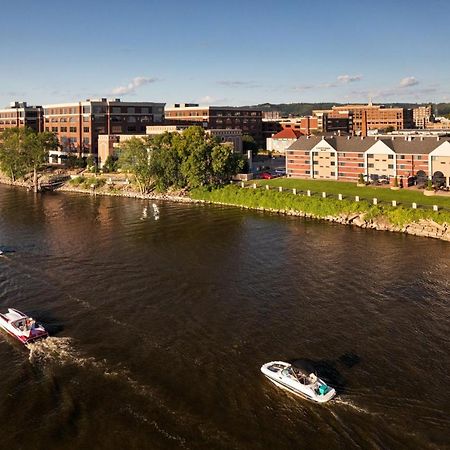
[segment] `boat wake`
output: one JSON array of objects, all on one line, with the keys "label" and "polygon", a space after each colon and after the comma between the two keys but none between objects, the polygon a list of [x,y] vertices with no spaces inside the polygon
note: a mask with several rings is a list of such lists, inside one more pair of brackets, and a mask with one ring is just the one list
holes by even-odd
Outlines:
[{"label": "boat wake", "polygon": [[[104,376],[124,384],[138,396],[147,400],[153,405],[163,410],[176,421],[180,416],[184,417],[185,423],[188,429],[197,428],[205,442],[227,443],[227,448],[237,448],[236,444],[228,434],[212,424],[205,423],[204,418],[193,415],[183,409],[169,407],[169,403],[163,394],[155,387],[138,382],[126,368],[119,367],[115,370],[111,370],[106,361],[82,355],[75,347],[73,339],[68,337],[50,337],[46,339],[27,345],[30,351],[29,360],[33,365],[46,367],[54,364],[61,365],[72,365],[95,371]],[[134,418],[151,426],[158,432],[168,439],[177,441],[180,447],[186,447],[186,440],[181,436],[171,433],[147,415],[139,413],[131,408],[129,411]]]},{"label": "boat wake", "polygon": [[106,365],[99,362],[94,358],[81,355],[75,348],[72,339],[68,337],[48,337],[48,338],[29,344],[28,347],[30,351],[29,356],[29,360],[32,364],[41,365],[45,365],[50,363],[54,363],[62,365],[71,364],[83,367],[89,366],[99,368],[106,368]]},{"label": "boat wake", "polygon": [[343,399],[339,397],[338,397],[334,399],[332,403],[334,404],[341,405],[360,413],[373,415],[375,413],[370,412],[370,411],[359,406],[353,403],[352,401]]}]

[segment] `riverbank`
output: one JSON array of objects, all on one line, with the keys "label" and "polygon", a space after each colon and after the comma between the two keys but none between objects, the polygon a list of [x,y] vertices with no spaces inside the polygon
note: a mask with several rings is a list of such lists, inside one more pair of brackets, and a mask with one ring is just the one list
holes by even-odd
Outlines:
[{"label": "riverbank", "polygon": [[320,198],[262,189],[242,188],[235,186],[225,186],[227,187],[212,190],[198,189],[191,192],[191,198],[214,204],[234,206],[293,216],[325,220],[346,225],[353,225],[358,227],[383,231],[399,232],[413,235],[438,239],[450,242],[450,213],[446,211],[437,211],[373,205],[363,202],[358,202],[328,198]]},{"label": "riverbank", "polygon": [[[168,201],[183,203],[195,203],[223,205],[263,211],[271,213],[315,219],[382,231],[398,232],[418,236],[438,239],[450,242],[450,213],[446,211],[414,210],[409,208],[372,205],[362,202],[357,203],[352,201],[327,198],[308,197],[285,192],[271,191],[263,189],[242,188],[232,185],[216,189],[195,189],[189,193],[185,192],[156,193],[142,194],[133,190],[129,187],[119,188],[105,185],[95,189],[88,189],[78,186],[74,186],[68,182],[58,188],[58,191],[94,195],[122,197],[151,200]],[[26,182],[13,182],[0,177],[0,183],[29,188]]]}]

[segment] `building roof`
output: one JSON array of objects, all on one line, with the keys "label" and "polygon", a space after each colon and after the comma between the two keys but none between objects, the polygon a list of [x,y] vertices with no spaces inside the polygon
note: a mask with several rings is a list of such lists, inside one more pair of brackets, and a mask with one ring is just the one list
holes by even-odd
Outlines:
[{"label": "building roof", "polygon": [[272,136],[272,139],[296,139],[303,134],[298,130],[295,130],[291,128],[284,128],[284,129],[277,133]]},{"label": "building roof", "polygon": [[381,141],[396,153],[403,154],[428,154],[441,145],[443,142],[450,141],[450,137],[394,137],[390,138],[364,137],[365,138],[350,136],[300,136],[298,140],[291,145],[287,150],[292,150],[309,151],[313,148],[323,139],[334,148],[337,152],[349,152],[362,153],[370,149],[376,142]]}]

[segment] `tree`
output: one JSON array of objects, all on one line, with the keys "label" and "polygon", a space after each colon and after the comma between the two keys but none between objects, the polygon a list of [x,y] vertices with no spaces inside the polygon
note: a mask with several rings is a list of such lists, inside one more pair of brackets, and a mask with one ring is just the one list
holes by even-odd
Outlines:
[{"label": "tree", "polygon": [[111,155],[109,155],[106,159],[104,164],[103,165],[102,169],[104,173],[109,173],[118,171],[117,170],[117,160],[118,160],[117,156]]},{"label": "tree", "polygon": [[252,151],[252,154],[256,154],[258,150],[258,147],[254,138],[250,135],[248,135],[244,134],[243,136],[242,134],[242,141],[244,153],[245,152],[249,151],[248,150]]},{"label": "tree", "polygon": [[244,160],[241,155],[235,154],[232,144],[217,144],[212,150],[212,166],[215,184],[222,184],[230,179],[234,175],[242,170],[244,166]]},{"label": "tree", "polygon": [[25,133],[28,135],[27,136],[25,148],[26,162],[26,166],[28,170],[33,171],[33,180],[34,192],[38,192],[38,182],[37,175],[38,171],[44,164],[48,163],[49,157],[49,151],[58,148],[58,141],[54,133],[48,132],[36,133],[33,131]]},{"label": "tree", "polygon": [[150,165],[151,156],[150,143],[148,139],[143,139],[134,137],[121,144],[118,162],[118,165],[121,169],[134,175],[137,184],[141,193],[144,194],[148,192],[151,186],[152,182],[151,163]]},{"label": "tree", "polygon": [[5,171],[11,179],[13,181],[31,171],[33,172],[33,181],[34,191],[38,192],[38,184],[37,175],[38,171],[48,160],[49,151],[57,148],[58,144],[57,139],[54,134],[49,132],[37,133],[33,130],[29,128],[13,128],[4,131],[0,136],[0,165],[3,171]]},{"label": "tree", "polygon": [[152,154],[150,162],[152,175],[155,180],[156,186],[159,191],[164,191],[171,187],[180,188],[186,186],[186,180],[181,171],[182,154],[181,153],[180,137],[178,133],[166,133],[154,137],[151,141]]},{"label": "tree", "polygon": [[3,131],[0,135],[0,168],[13,182],[17,179],[23,176],[26,172],[25,155],[24,151],[25,129],[11,128]]}]

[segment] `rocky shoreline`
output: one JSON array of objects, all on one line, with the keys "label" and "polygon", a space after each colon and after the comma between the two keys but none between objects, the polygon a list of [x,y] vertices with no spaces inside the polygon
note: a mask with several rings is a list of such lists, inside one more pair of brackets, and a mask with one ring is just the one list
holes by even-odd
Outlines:
[{"label": "rocky shoreline", "polygon": [[[450,242],[450,224],[439,224],[431,220],[425,220],[423,219],[418,222],[413,222],[401,227],[393,225],[383,218],[375,219],[366,219],[364,214],[342,214],[338,216],[333,216],[319,217],[311,214],[293,210],[284,210],[260,207],[256,208],[236,204],[197,199],[193,199],[186,194],[183,195],[166,193],[162,194],[157,193],[143,194],[138,192],[125,190],[107,191],[100,189],[95,191],[71,186],[66,184],[57,189],[57,191],[78,193],[82,194],[132,198],[150,200],[168,201],[181,203],[206,204],[237,207],[243,209],[255,210],[284,215],[300,217],[318,220],[324,220],[344,225],[353,225],[361,228],[402,233],[422,237],[432,238]],[[29,188],[27,183],[6,181],[0,178],[0,183],[15,186],[25,187]]]}]

